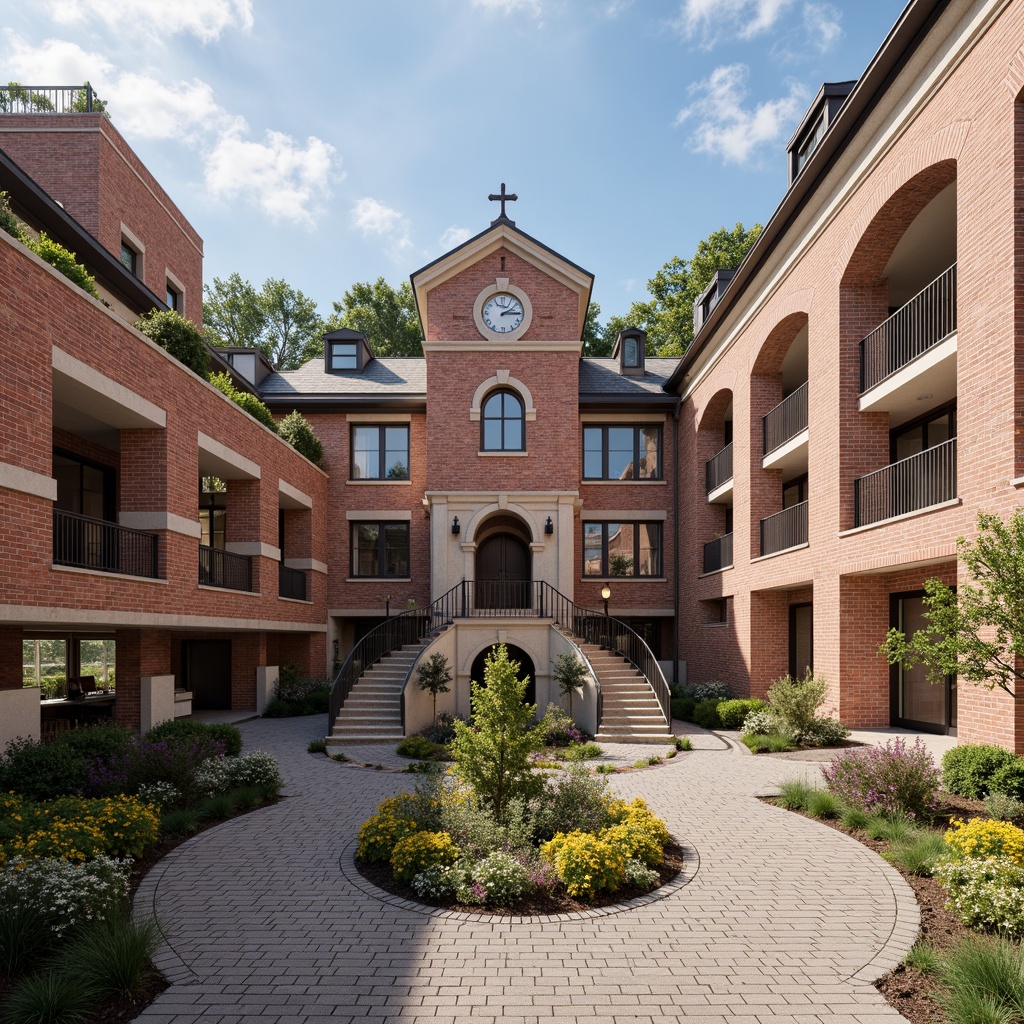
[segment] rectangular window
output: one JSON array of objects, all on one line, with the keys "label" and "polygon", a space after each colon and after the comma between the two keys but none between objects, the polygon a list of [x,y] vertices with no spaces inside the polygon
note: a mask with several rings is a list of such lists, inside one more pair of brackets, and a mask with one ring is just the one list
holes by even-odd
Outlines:
[{"label": "rectangular window", "polygon": [[166,289],[166,303],[169,309],[180,312],[180,293],[168,283]]},{"label": "rectangular window", "polygon": [[360,577],[409,577],[409,522],[390,522],[370,523],[352,523],[352,575]]},{"label": "rectangular window", "polygon": [[662,524],[658,522],[626,522],[622,523],[583,523],[584,566],[584,575],[606,577],[652,577],[661,575],[661,552]]},{"label": "rectangular window", "polygon": [[661,479],[661,428],[657,426],[583,426],[583,475],[585,479],[623,480],[646,479]]},{"label": "rectangular window", "polygon": [[133,274],[137,274],[138,253],[122,239],[120,260],[124,267]]},{"label": "rectangular window", "polygon": [[357,343],[333,343],[330,349],[330,371],[345,371],[358,369]]},{"label": "rectangular window", "polygon": [[54,506],[59,510],[73,513],[99,520],[114,521],[116,474],[112,468],[88,461],[69,453],[54,450],[52,473],[57,482],[57,499]]},{"label": "rectangular window", "polygon": [[409,480],[409,427],[405,425],[358,425],[352,427],[351,458],[351,479]]}]

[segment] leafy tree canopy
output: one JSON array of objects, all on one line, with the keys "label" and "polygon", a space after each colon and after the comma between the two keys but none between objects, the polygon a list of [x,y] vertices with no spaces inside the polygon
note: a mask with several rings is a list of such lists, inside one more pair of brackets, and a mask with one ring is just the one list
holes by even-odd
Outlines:
[{"label": "leafy tree canopy", "polygon": [[323,444],[307,420],[297,410],[293,410],[277,424],[279,435],[301,454],[318,466],[322,466],[324,453]]},{"label": "leafy tree canopy", "polygon": [[143,315],[134,325],[138,330],[167,351],[203,379],[207,378],[209,370],[209,356],[202,333],[193,323],[174,310],[164,311],[153,309]]},{"label": "leafy tree canopy", "polygon": [[890,630],[880,650],[890,663],[910,668],[921,664],[931,683],[944,683],[948,675],[956,674],[958,679],[1016,695],[1016,685],[1024,679],[1024,532],[1024,513],[1016,511],[1006,523],[997,515],[981,512],[977,515],[978,535],[974,541],[958,538],[958,554],[973,581],[954,590],[935,578],[925,581],[924,607],[928,626],[909,637],[895,628]]},{"label": "leafy tree canopy", "polygon": [[717,270],[736,268],[761,233],[761,224],[747,229],[739,222],[733,229],[721,228],[699,242],[694,256],[688,261],[677,256],[666,263],[647,284],[651,299],[633,303],[626,315],[611,317],[605,327],[603,337],[610,351],[619,332],[628,326],[647,330],[647,355],[681,356],[693,340],[693,303],[710,282]]},{"label": "leafy tree canopy", "polygon": [[422,331],[410,282],[404,281],[397,289],[390,285],[382,276],[374,282],[358,282],[345,292],[341,301],[332,303],[334,311],[327,320],[326,331],[344,328],[358,331],[366,335],[375,356],[422,357]]},{"label": "leafy tree canopy", "polygon": [[610,336],[600,323],[601,306],[597,303],[592,301],[588,306],[582,338],[583,343],[582,352],[583,356],[594,357],[610,356],[616,335]]}]

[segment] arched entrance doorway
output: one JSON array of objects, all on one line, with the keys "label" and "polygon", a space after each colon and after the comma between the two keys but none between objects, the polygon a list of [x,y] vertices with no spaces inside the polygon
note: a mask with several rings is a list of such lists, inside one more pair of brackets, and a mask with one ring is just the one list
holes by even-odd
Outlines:
[{"label": "arched entrance doorway", "polygon": [[[506,645],[509,660],[520,664],[518,679],[528,678],[524,702],[531,704],[536,702],[535,666],[530,656],[522,649],[514,645]],[[484,671],[486,657],[490,655],[494,645],[483,648],[472,662],[470,678],[482,686],[485,682]]]},{"label": "arched entrance doorway", "polygon": [[529,534],[518,518],[511,516],[499,516],[490,520],[481,528],[476,555],[475,576],[476,581],[475,608],[493,610],[530,608],[531,604],[532,557],[529,547]]}]

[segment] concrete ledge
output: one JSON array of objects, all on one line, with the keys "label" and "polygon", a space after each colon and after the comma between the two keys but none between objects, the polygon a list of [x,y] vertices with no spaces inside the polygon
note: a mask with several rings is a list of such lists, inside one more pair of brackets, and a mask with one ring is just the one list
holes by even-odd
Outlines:
[{"label": "concrete ledge", "polygon": [[39,687],[25,687],[11,690],[0,690],[0,749],[19,737],[39,741],[41,732],[41,711],[40,706],[41,692]]}]

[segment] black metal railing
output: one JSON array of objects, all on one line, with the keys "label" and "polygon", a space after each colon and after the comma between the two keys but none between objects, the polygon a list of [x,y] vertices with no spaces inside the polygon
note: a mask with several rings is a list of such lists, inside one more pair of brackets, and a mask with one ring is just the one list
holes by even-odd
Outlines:
[{"label": "black metal railing", "polygon": [[251,557],[204,545],[199,545],[198,583],[204,585],[240,591],[252,591],[252,561]]},{"label": "black metal railing", "polygon": [[804,501],[781,511],[760,521],[760,550],[762,556],[769,555],[808,543],[808,502]]},{"label": "black metal railing", "polygon": [[860,344],[861,374],[860,389],[862,394],[956,331],[957,318],[956,263],[949,268],[863,339]]},{"label": "black metal railing", "polygon": [[957,498],[957,458],[956,437],[854,480],[855,526],[867,525],[933,506]]},{"label": "black metal railing", "polygon": [[733,566],[733,534],[729,533],[704,544],[703,551],[703,573],[709,573]]},{"label": "black metal railing", "polygon": [[808,415],[807,382],[804,383],[762,418],[763,432],[763,455],[767,456],[806,429],[808,425]]},{"label": "black metal railing", "polygon": [[706,493],[710,494],[733,477],[733,445],[731,441],[711,459],[706,462]]},{"label": "black metal railing", "polygon": [[159,564],[159,540],[156,534],[123,527],[115,523],[54,509],[53,514],[53,564],[149,578],[158,578]]},{"label": "black metal railing", "polygon": [[28,86],[12,82],[0,86],[0,113],[27,113],[31,114],[50,113],[87,113],[103,111],[105,105],[97,99],[92,88],[88,83],[76,86]]},{"label": "black metal railing", "polygon": [[307,580],[306,572],[284,565],[282,562],[279,566],[279,597],[295,600],[303,601],[307,600],[306,594]]},{"label": "black metal railing", "polygon": [[[502,607],[496,598],[502,594],[488,581],[462,581],[425,609],[414,609],[389,618],[366,634],[352,649],[334,680],[329,700],[328,733],[332,733],[339,713],[360,676],[384,657],[409,644],[422,644],[460,618],[513,617],[549,618],[585,642],[594,643],[620,654],[646,678],[657,696],[666,720],[670,722],[670,691],[660,666],[646,642],[628,625],[622,621],[576,604],[545,581],[515,581],[504,593],[508,603]],[[405,724],[405,703],[403,686],[402,728]]]}]

